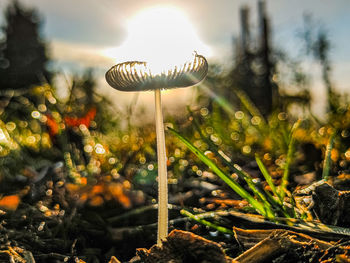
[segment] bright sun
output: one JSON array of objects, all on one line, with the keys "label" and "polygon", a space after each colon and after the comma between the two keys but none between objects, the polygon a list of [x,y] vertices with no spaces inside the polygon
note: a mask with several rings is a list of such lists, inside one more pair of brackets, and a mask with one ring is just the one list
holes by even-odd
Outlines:
[{"label": "bright sun", "polygon": [[127,30],[128,36],[124,43],[119,47],[104,50],[103,55],[116,59],[118,63],[131,60],[146,61],[156,68],[166,69],[171,65],[180,65],[190,59],[194,51],[206,56],[210,56],[210,48],[200,40],[192,24],[189,20],[179,9],[172,7],[155,7],[142,11],[130,19],[127,24]]}]

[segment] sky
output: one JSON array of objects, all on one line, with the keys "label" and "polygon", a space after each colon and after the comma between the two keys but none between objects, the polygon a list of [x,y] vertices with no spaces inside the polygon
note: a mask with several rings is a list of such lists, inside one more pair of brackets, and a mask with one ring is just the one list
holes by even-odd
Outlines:
[{"label": "sky", "polygon": [[[166,6],[170,8],[175,8],[184,15],[197,37],[210,51],[209,62],[217,62],[225,65],[232,62],[233,38],[239,36],[239,11],[241,6],[248,6],[250,10],[250,24],[256,28],[257,22],[257,0],[128,0],[20,0],[25,6],[37,8],[43,19],[42,34],[49,43],[49,51],[51,56],[56,62],[56,68],[67,77],[78,68],[95,67],[99,76],[101,90],[123,99],[118,105],[127,104],[133,96],[112,92],[103,79],[103,73],[117,62],[117,58],[113,58],[113,52],[106,52],[122,46],[129,47],[130,31],[130,20],[144,10],[156,6]],[[332,81],[340,92],[350,91],[350,52],[349,48],[350,4],[349,0],[295,0],[291,1],[283,0],[266,0],[267,13],[270,18],[272,32],[272,42],[274,47],[285,51],[292,57],[298,58],[302,49],[301,40],[297,36],[303,26],[303,14],[312,14],[315,24],[320,25],[326,30],[331,41]],[[314,79],[312,89],[315,101],[324,100],[324,90],[315,65],[310,60],[307,65],[313,72]],[[175,100],[185,104],[190,102],[192,91],[173,91],[165,95],[165,100]],[[4,10],[10,0],[0,0],[0,9]],[[145,94],[144,102],[151,98],[151,94]],[[4,22],[2,11],[0,17],[0,23]],[[318,105],[318,111],[323,111]]]}]

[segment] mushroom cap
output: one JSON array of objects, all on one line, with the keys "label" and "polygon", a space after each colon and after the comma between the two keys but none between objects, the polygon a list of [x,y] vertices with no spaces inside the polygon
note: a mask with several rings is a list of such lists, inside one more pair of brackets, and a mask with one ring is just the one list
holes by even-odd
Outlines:
[{"label": "mushroom cap", "polygon": [[185,87],[194,85],[204,79],[208,71],[208,64],[206,58],[195,53],[193,60],[189,62],[187,62],[180,66],[175,66],[172,68],[156,74],[147,66],[147,62],[134,61],[130,61],[118,64],[114,66],[109,70],[107,71],[105,76],[107,81],[110,86],[118,90],[125,91],[140,91],[160,89],[167,89]]}]

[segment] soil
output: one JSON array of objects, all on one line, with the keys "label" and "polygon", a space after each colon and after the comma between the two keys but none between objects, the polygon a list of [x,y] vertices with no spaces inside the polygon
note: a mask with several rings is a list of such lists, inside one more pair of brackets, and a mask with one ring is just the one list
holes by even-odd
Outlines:
[{"label": "soil", "polygon": [[[66,183],[60,171],[53,171],[40,180],[19,184],[15,182],[1,182],[9,186],[10,191],[3,190],[3,195],[0,201],[0,262],[81,262],[238,262],[349,262],[350,234],[346,233],[322,232],[268,221],[256,216],[232,209],[246,203],[223,191],[221,198],[214,199],[208,193],[219,186],[194,183],[182,195],[174,189],[169,198],[175,203],[169,209],[170,220],[169,224],[170,234],[161,247],[156,245],[157,215],[157,205],[152,202],[153,198],[135,189],[130,188],[125,181],[98,181],[95,185],[79,187]],[[347,214],[349,207],[348,192],[336,190],[328,185],[322,185],[315,188],[312,193],[316,202],[314,206],[321,219],[330,220],[329,211],[338,219],[336,223],[346,229],[349,225]],[[192,211],[199,212],[212,211],[212,222],[235,232],[235,235],[226,234],[198,223],[180,214],[180,210],[185,207],[197,207]],[[250,229],[247,240],[238,234],[237,226],[241,229]],[[327,202],[323,200],[324,196],[334,199]],[[260,254],[265,256],[251,256]]]}]

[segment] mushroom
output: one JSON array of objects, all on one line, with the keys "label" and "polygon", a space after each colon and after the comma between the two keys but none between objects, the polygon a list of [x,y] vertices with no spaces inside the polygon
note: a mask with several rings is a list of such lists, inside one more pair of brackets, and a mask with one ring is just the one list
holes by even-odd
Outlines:
[{"label": "mushroom", "polygon": [[168,89],[192,86],[204,79],[208,70],[208,65],[205,57],[199,55],[195,52],[191,61],[189,61],[181,65],[168,67],[159,71],[152,67],[151,63],[136,61],[130,61],[118,64],[109,69],[105,76],[107,81],[110,86],[118,90],[125,91],[141,91],[154,90],[155,98],[155,115],[157,143],[158,179],[158,225],[157,244],[161,245],[162,241],[167,237],[168,231],[168,200],[167,175],[165,141],[161,99],[161,89]]}]

